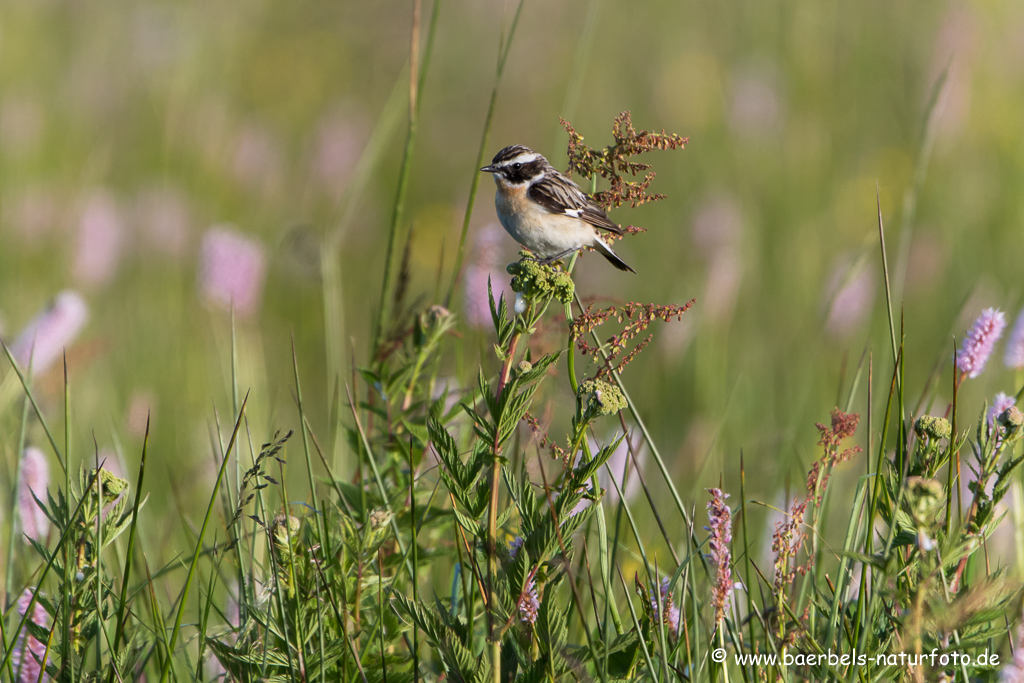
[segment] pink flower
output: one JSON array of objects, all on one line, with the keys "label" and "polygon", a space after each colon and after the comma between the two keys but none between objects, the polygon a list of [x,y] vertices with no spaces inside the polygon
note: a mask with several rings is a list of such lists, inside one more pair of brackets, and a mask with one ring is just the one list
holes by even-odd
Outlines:
[{"label": "pink flower", "polygon": [[997,417],[1010,408],[1016,405],[1015,397],[1001,392],[996,395],[988,412],[986,422],[990,429]]},{"label": "pink flower", "polygon": [[463,282],[466,320],[470,326],[479,329],[491,328],[492,324],[488,294],[488,282],[489,280],[496,307],[499,299],[504,293],[506,302],[510,302],[512,295],[509,276],[500,265],[501,247],[505,233],[495,225],[491,224],[478,231],[474,245],[472,258],[465,271]]},{"label": "pink flower", "polygon": [[961,348],[956,357],[956,364],[959,371],[971,378],[975,378],[982,372],[995,343],[1001,335],[1006,325],[1005,315],[996,309],[988,308],[983,311],[963,341]]},{"label": "pink flower", "polygon": [[520,621],[531,625],[535,624],[540,606],[539,600],[535,585],[535,579],[530,579],[526,586],[523,594],[518,602],[518,610],[520,614]]},{"label": "pink flower", "polygon": [[869,270],[856,263],[845,263],[840,262],[834,268],[828,289],[830,302],[825,328],[835,338],[845,338],[857,331],[871,310],[875,292],[875,280]]},{"label": "pink flower", "polygon": [[63,350],[75,340],[88,318],[88,308],[80,294],[71,290],[66,290],[57,295],[52,305],[29,322],[10,346],[11,353],[20,366],[28,368],[30,361],[35,374],[42,373],[61,357]]},{"label": "pink flower", "polygon": [[[40,679],[42,660],[46,650],[46,645],[31,635],[25,627],[19,634],[12,651],[11,664],[16,677],[16,683],[35,683],[39,681],[47,682],[51,680],[50,676],[44,673]],[[49,628],[49,616],[37,599],[32,614],[28,620],[42,628]],[[19,615],[24,616],[31,602],[33,591],[26,588],[18,600],[17,606]]]},{"label": "pink flower", "polygon": [[49,519],[35,500],[46,501],[49,478],[48,462],[44,454],[38,448],[30,447],[23,452],[21,464],[21,478],[18,501],[18,514],[23,534],[38,542],[44,542],[49,530]]},{"label": "pink flower", "polygon": [[[640,480],[629,452],[629,440],[627,435],[621,442],[598,473],[598,480],[600,485],[605,491],[605,501],[610,505],[616,505],[619,500],[619,493],[612,481],[617,482],[627,502],[633,499],[641,490]],[[641,444],[636,450],[636,462],[643,469],[647,456],[647,448]],[[599,449],[599,444],[588,436],[592,453],[596,453]]]},{"label": "pink flower", "polygon": [[260,303],[264,278],[265,258],[263,247],[256,241],[241,234],[231,226],[223,225],[212,228],[204,235],[201,246],[199,274],[199,284],[203,297],[214,306],[229,310],[233,307],[238,316],[248,316],[255,312]]},{"label": "pink flower", "polygon": [[1017,369],[1024,368],[1024,309],[1023,308],[1016,320],[1008,341],[1004,361],[1005,365],[1010,368]]},{"label": "pink flower", "polygon": [[707,529],[710,533],[709,543],[711,552],[711,558],[717,568],[716,582],[712,589],[712,603],[715,609],[716,623],[720,623],[725,615],[726,608],[732,591],[733,583],[731,579],[731,511],[724,501],[729,496],[717,488],[707,489],[713,498],[706,504],[710,525]]},{"label": "pink flower", "polygon": [[107,191],[100,191],[92,194],[88,199],[82,211],[78,228],[78,237],[73,269],[73,278],[82,285],[91,286],[104,284],[110,281],[116,273],[120,259],[125,231],[124,221],[120,210],[114,198]]},{"label": "pink flower", "polygon": [[349,115],[339,112],[327,116],[320,121],[313,148],[312,175],[330,197],[336,200],[340,200],[356,169],[360,154],[367,138],[366,124],[362,117]]},{"label": "pink flower", "polygon": [[[661,619],[673,635],[677,635],[680,627],[680,609],[675,605],[673,594],[670,588],[670,578],[666,576],[662,580],[660,586],[660,601],[664,616]],[[652,611],[655,615],[659,615],[659,595],[651,589],[649,597]]]}]

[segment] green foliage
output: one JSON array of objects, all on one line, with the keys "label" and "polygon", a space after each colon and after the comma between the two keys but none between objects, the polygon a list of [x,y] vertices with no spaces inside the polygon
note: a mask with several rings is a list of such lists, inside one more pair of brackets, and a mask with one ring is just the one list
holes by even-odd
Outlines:
[{"label": "green foliage", "polygon": [[[442,220],[403,217],[438,2],[432,14],[425,53],[412,58],[410,121],[388,233],[382,301],[367,301],[360,242],[384,232],[370,211],[360,232],[341,230],[362,213],[357,191],[347,198],[337,227],[337,197],[316,225],[329,223],[328,235],[312,229],[313,263],[294,268],[288,238],[272,260],[265,340],[254,323],[211,320],[212,338],[231,339],[230,404],[239,424],[225,450],[217,411],[208,419],[214,470],[210,530],[189,512],[191,495],[209,496],[211,485],[189,461],[198,384],[187,348],[177,362],[138,363],[129,376],[114,377],[118,395],[167,374],[186,389],[166,402],[160,425],[176,435],[161,444],[157,473],[172,484],[143,488],[134,478],[81,466],[75,449],[97,411],[115,413],[101,386],[74,402],[66,385],[63,446],[49,428],[60,421],[47,377],[0,375],[7,450],[48,442],[66,478],[28,496],[54,528],[23,543],[15,515],[4,515],[8,552],[0,679],[21,681],[26,665],[39,662],[51,681],[450,681],[728,680],[996,680],[1000,667],[974,663],[745,664],[735,654],[1008,653],[1019,614],[1020,570],[1008,567],[989,548],[1019,512],[1024,417],[1015,406],[993,417],[982,407],[975,426],[957,422],[977,400],[957,382],[950,402],[932,386],[910,402],[917,347],[898,346],[890,328],[896,368],[861,364],[772,540],[747,515],[814,447],[796,425],[794,404],[822,406],[820,399],[825,374],[807,358],[807,342],[821,337],[787,319],[786,342],[770,346],[763,322],[777,314],[743,290],[739,310],[702,310],[684,383],[658,360],[657,378],[630,401],[620,373],[649,343],[654,321],[675,321],[692,305],[626,303],[617,281],[593,297],[573,281],[574,257],[560,268],[525,258],[510,265],[513,306],[487,281],[492,331],[473,332],[451,301],[462,271],[461,245],[447,297],[440,296],[450,264],[442,260],[431,294],[421,285]],[[595,149],[567,122],[569,170],[605,187],[594,196],[609,210],[662,197],[648,192],[655,174],[637,155],[684,147],[687,139],[634,128],[628,111],[615,118],[609,145]],[[786,293],[787,311],[807,312],[815,273],[804,272],[837,246],[766,249],[745,234],[653,255],[647,272],[678,272],[681,250],[717,266],[741,264],[769,294]],[[754,470],[741,469],[733,566],[720,567],[694,512],[702,502],[680,497],[672,478],[684,470],[694,492],[718,478],[730,485],[732,444],[761,446],[754,423],[784,436],[771,441]],[[280,323],[324,315],[324,364],[308,359],[318,401],[276,380]],[[206,197],[205,203],[270,225],[295,212],[297,192],[261,191],[288,198]],[[241,415],[238,389],[254,381],[263,394],[297,403],[300,440],[273,430],[296,416],[272,402],[260,416]],[[871,435],[855,434],[862,378],[893,370],[884,411],[869,403]],[[795,146],[803,156],[794,180],[772,160],[770,186],[817,184],[822,150],[843,144]],[[786,220],[797,202],[756,201],[769,226],[766,245],[816,220]],[[197,160],[177,158],[177,144],[161,145],[161,179],[180,171],[202,175],[196,186],[209,185],[210,149]],[[703,44],[664,73],[687,82],[720,70]],[[371,334],[339,312],[353,302],[342,297],[338,268],[355,282],[356,314],[378,322]],[[752,359],[756,374],[726,391],[730,349]],[[827,207],[840,223],[828,238],[860,241],[844,204]],[[115,176],[135,174],[103,150],[88,165]],[[709,604],[715,588],[731,590],[732,603],[720,620]],[[438,171],[426,196],[450,195],[452,174]],[[153,491],[174,501],[155,513],[134,498]],[[357,187],[390,171],[353,163]],[[315,282],[315,316],[294,302]],[[899,337],[945,339],[945,331],[910,329]],[[616,319],[623,332],[601,341],[598,326]],[[721,426],[709,445],[700,433],[712,414]],[[675,461],[661,457],[652,432],[672,444]],[[286,467],[306,459],[308,489]],[[385,120],[367,147],[387,149]],[[0,272],[9,273],[15,249],[0,250]],[[657,182],[688,187],[678,168]],[[285,51],[301,62],[307,45],[296,39]],[[807,113],[785,131],[822,125]],[[302,106],[303,97],[281,97],[275,107]],[[310,74],[286,68],[299,90]],[[675,95],[662,93],[657,109],[672,110]],[[848,492],[829,479],[859,477]],[[643,500],[627,491],[642,473]],[[67,133],[73,161],[75,126],[54,127]],[[250,368],[266,346],[266,371]],[[729,655],[724,664],[708,659],[714,647]],[[853,438],[875,451],[862,460]],[[655,468],[635,465],[648,450]]]},{"label": "green foliage", "polygon": [[571,303],[575,291],[573,282],[569,274],[550,265],[542,264],[533,259],[528,252],[521,252],[521,260],[508,266],[507,271],[512,276],[511,287],[513,291],[521,294],[528,300],[539,302],[545,302],[553,298],[564,304]]}]

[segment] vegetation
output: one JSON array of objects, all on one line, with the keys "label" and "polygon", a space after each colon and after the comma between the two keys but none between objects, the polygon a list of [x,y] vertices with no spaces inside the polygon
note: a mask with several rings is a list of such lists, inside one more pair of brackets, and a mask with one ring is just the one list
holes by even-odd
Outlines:
[{"label": "vegetation", "polygon": [[[615,115],[604,145],[582,84],[588,69],[632,87],[597,45],[601,2],[588,5],[560,118],[568,172],[626,227],[626,251],[650,256],[634,282],[585,253],[548,266],[489,242],[490,201],[476,201],[502,113],[527,26],[547,36],[525,2],[506,8],[482,135],[432,140],[438,98],[456,98],[446,32],[479,20],[437,1],[427,8],[414,1],[403,57],[410,60],[390,95],[366,86],[381,109],[372,125],[332,113],[311,153],[279,132],[308,124],[319,93],[342,66],[316,63],[337,37],[314,20],[319,11],[360,24],[360,10],[248,8],[255,48],[235,45],[243,75],[230,103],[211,95],[200,115],[180,113],[204,85],[181,60],[213,63],[212,44],[186,11],[147,4],[135,18],[146,45],[158,27],[170,57],[150,54],[125,71],[126,88],[145,88],[181,129],[136,110],[145,93],[113,94],[107,117],[83,111],[81,127],[113,126],[86,180],[118,188],[92,192],[45,159],[56,150],[80,162],[79,131],[37,133],[35,145],[0,153],[6,183],[0,235],[0,284],[28,293],[47,249],[67,241],[72,267],[45,266],[54,304],[31,318],[28,296],[0,300],[5,320],[0,371],[0,539],[3,561],[0,681],[214,681],[1024,680],[1021,619],[1022,511],[1024,316],[1005,335],[1003,392],[986,401],[983,373],[1009,324],[1004,313],[985,305],[1013,299],[988,283],[963,302],[976,277],[958,272],[979,253],[929,235],[951,267],[920,273],[922,223],[972,198],[944,191],[950,172],[938,153],[938,181],[929,175],[952,70],[914,71],[924,93],[898,173],[876,186],[848,185],[829,231],[794,222],[788,191],[819,192],[813,169],[780,170],[758,157],[739,175],[777,184],[746,190],[763,215],[736,218],[737,197],[710,190],[682,250],[676,213],[707,143],[721,152],[736,142],[638,129],[629,110]],[[737,76],[731,118],[729,136],[756,150],[766,136],[808,145],[801,163],[816,165],[815,127],[839,128],[840,116],[782,130],[771,76]],[[12,10],[22,50],[38,27],[63,25],[54,7]],[[693,47],[647,75],[672,74],[695,85],[708,54]],[[31,126],[0,104],[0,137],[31,138]],[[76,240],[65,240],[52,213],[58,205],[78,219]],[[183,75],[180,103],[153,79],[168,72]],[[290,55],[293,76],[263,83],[281,55]],[[166,137],[128,154],[122,145],[155,131]],[[707,274],[704,285],[677,273],[684,260]],[[469,197],[463,214],[436,205],[452,195]],[[885,224],[898,189],[903,192],[896,231]],[[344,53],[370,40],[346,26]],[[914,276],[936,281],[930,298],[913,289]],[[135,185],[133,177],[151,170],[164,186]],[[13,93],[13,76],[0,67],[0,89]],[[240,124],[232,117],[251,109],[265,118]],[[904,18],[887,30],[923,31]],[[214,225],[196,239],[189,225]],[[265,48],[269,61],[247,66]]]}]

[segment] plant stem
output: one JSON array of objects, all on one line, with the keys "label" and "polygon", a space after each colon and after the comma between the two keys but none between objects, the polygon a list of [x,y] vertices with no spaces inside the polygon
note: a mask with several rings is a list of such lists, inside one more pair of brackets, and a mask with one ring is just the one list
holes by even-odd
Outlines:
[{"label": "plant stem", "polygon": [[[487,551],[488,555],[488,593],[487,600],[488,630],[492,651],[492,673],[494,683],[500,683],[501,677],[500,654],[501,642],[495,631],[494,617],[495,601],[495,584],[497,572],[497,524],[501,471],[501,452],[499,419],[496,424],[492,453],[493,458],[488,519]],[[517,324],[517,328],[510,339],[501,370],[495,398],[500,406],[501,397],[509,379],[517,348],[523,329]],[[524,320],[532,319],[533,307],[532,301],[528,306]]]},{"label": "plant stem", "polygon": [[390,312],[392,284],[392,266],[397,237],[404,211],[412,165],[411,161],[417,134],[420,97],[428,67],[436,31],[440,0],[435,1],[425,49],[421,67],[419,52],[421,0],[414,0],[410,56],[409,114],[406,139],[386,249],[381,297],[375,329],[375,347],[379,346],[385,335]]}]

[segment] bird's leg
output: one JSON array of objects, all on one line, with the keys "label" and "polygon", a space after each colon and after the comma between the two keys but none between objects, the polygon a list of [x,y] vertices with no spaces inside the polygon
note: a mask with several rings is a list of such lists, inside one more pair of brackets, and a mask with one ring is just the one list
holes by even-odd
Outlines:
[{"label": "bird's leg", "polygon": [[574,248],[570,248],[552,256],[543,259],[539,259],[537,262],[542,265],[550,265],[555,262],[574,253],[578,249]]}]

